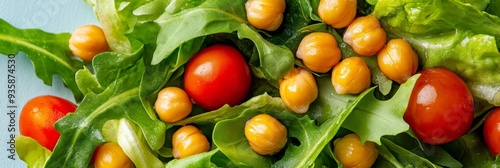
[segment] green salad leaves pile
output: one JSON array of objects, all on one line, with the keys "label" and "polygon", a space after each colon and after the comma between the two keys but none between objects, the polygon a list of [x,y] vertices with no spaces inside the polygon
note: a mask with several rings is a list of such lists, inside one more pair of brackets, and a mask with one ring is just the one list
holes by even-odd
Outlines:
[{"label": "green salad leaves pile", "polygon": [[[419,56],[421,68],[445,67],[459,74],[469,87],[477,101],[475,125],[468,134],[448,144],[436,146],[419,143],[402,117],[406,109],[413,86],[419,75],[414,76],[401,85],[392,82],[379,71],[375,56],[364,58],[372,71],[373,87],[358,95],[340,95],[335,93],[328,74],[315,74],[320,93],[306,114],[295,114],[285,107],[278,94],[278,81],[295,66],[304,66],[293,57],[300,41],[308,33],[318,31],[331,33],[336,37],[344,58],[356,55],[342,39],[343,29],[336,30],[321,22],[317,14],[318,0],[287,0],[284,21],[276,32],[267,32],[255,29],[246,21],[245,0],[85,0],[92,7],[105,32],[112,51],[98,54],[89,65],[72,58],[68,47],[69,33],[52,34],[35,29],[18,29],[0,19],[0,52],[5,55],[24,52],[33,63],[37,76],[50,86],[53,75],[58,75],[72,92],[79,103],[78,109],[57,122],[55,127],[62,135],[52,153],[30,138],[19,136],[16,140],[16,149],[20,157],[31,167],[88,167],[93,151],[99,144],[110,141],[117,142],[137,167],[336,167],[341,166],[333,155],[332,140],[352,132],[358,133],[362,141],[374,141],[380,154],[374,167],[485,167],[500,166],[500,158],[493,158],[483,142],[478,128],[482,123],[482,118],[489,108],[500,105],[500,1],[475,0],[358,0],[358,16],[372,14],[379,19],[389,38],[402,38],[408,41]],[[201,49],[216,43],[232,43],[243,53],[251,68],[254,79],[246,102],[232,107],[227,105],[211,112],[196,107],[188,118],[169,125],[159,120],[153,108],[157,93],[166,86],[181,86],[184,68],[189,59]],[[260,113],[272,114],[288,128],[288,143],[282,151],[272,156],[262,156],[252,151],[244,135],[244,125],[247,120]],[[211,151],[177,160],[173,158],[171,140],[174,131],[184,124],[194,124],[208,137],[211,144]]]}]

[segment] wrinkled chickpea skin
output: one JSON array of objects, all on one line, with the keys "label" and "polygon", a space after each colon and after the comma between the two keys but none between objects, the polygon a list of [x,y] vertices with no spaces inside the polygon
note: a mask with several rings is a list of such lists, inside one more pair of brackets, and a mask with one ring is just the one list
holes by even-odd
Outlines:
[{"label": "wrinkled chickpea skin", "polygon": [[418,57],[411,47],[408,42],[402,39],[391,39],[387,44],[378,54],[377,57],[379,67],[383,74],[387,76],[390,79],[395,81],[400,84],[404,83],[408,79],[415,74],[418,68]]},{"label": "wrinkled chickpea skin", "polygon": [[245,5],[247,17],[248,22],[254,27],[258,29],[261,29],[269,31],[273,31],[279,28],[282,22],[283,18],[283,13],[285,9],[286,5],[285,0],[248,0]]},{"label": "wrinkled chickpea skin", "polygon": [[94,164],[95,168],[133,168],[134,164],[124,152],[122,148],[116,143],[112,142],[108,142],[97,148]]},{"label": "wrinkled chickpea skin", "polygon": [[69,47],[73,54],[77,56],[84,61],[91,62],[95,55],[109,50],[109,46],[103,30],[99,27],[95,25],[85,25],[81,26],[74,30],[69,41]]},{"label": "wrinkled chickpea skin", "polygon": [[320,73],[325,73],[332,69],[332,67],[340,61],[341,57],[341,52],[339,48],[336,40],[333,35],[329,33],[319,32],[314,32],[305,36],[301,41],[297,50],[296,54],[297,58],[301,59],[306,67],[312,71]]},{"label": "wrinkled chickpea skin", "polygon": [[155,110],[162,121],[170,123],[179,121],[187,117],[191,113],[192,109],[192,104],[191,100],[185,91],[180,88],[176,87],[166,87],[159,92],[157,98],[155,102]]},{"label": "wrinkled chickpea skin", "polygon": [[173,156],[177,159],[181,159],[193,155],[209,151],[210,149],[210,145],[206,137],[199,129],[194,126],[190,125],[186,125],[177,130],[173,135],[172,139],[173,151]]},{"label": "wrinkled chickpea skin", "polygon": [[383,30],[379,22],[375,17],[371,15],[366,16],[358,17],[348,26],[343,36],[346,43],[351,46],[356,53],[361,56],[373,56],[382,49],[386,42],[386,35],[385,30]]},{"label": "wrinkled chickpea skin", "polygon": [[358,94],[369,88],[371,84],[371,75],[370,70],[366,64],[364,60],[358,57],[350,57],[343,60],[333,68],[332,72],[331,81],[333,86],[335,90],[338,94]]},{"label": "wrinkled chickpea skin", "polygon": [[302,68],[298,67],[299,68],[295,68],[291,71],[281,80],[279,88],[280,95],[286,107],[296,113],[305,113],[309,109],[309,105],[317,98],[318,94],[318,90],[316,82],[312,74],[308,71]]},{"label": "wrinkled chickpea skin", "polygon": [[318,8],[318,14],[321,19],[326,23],[334,28],[343,28],[349,25],[355,18],[357,10],[357,0],[320,0],[320,2]]},{"label": "wrinkled chickpea skin", "polygon": [[374,163],[378,156],[378,151],[375,147],[375,143],[368,141],[362,144],[358,135],[354,134],[349,134],[344,137],[336,139],[334,142],[334,154],[336,158],[340,161],[345,168],[370,168]]},{"label": "wrinkled chickpea skin", "polygon": [[278,120],[271,116],[267,114],[259,114],[246,122],[245,127],[245,135],[252,149],[257,153],[261,155],[270,155],[274,154],[278,152],[286,145],[287,139],[287,130],[285,126],[281,124]]}]

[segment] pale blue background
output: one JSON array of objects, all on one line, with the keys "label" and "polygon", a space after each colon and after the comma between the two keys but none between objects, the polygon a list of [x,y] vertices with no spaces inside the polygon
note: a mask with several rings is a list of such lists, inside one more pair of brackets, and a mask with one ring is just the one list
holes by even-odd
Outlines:
[{"label": "pale blue background", "polygon": [[[0,0],[0,17],[15,26],[21,28],[38,28],[52,33],[71,32],[77,27],[84,24],[98,24],[91,7],[82,0]],[[46,86],[40,79],[36,77],[31,63],[27,57],[23,54],[18,54],[16,58],[16,81],[17,121],[21,110],[26,101],[38,95],[44,95],[49,94],[63,97],[74,102],[74,99],[70,91],[64,87],[59,77],[55,76],[53,79],[53,86]],[[7,57],[0,54],[0,107],[1,111],[0,116],[0,159],[1,167],[12,168],[27,167],[17,156],[15,162],[7,158],[9,152],[7,151],[10,132],[6,131],[10,118],[7,113]],[[18,125],[15,133],[19,135]]]}]

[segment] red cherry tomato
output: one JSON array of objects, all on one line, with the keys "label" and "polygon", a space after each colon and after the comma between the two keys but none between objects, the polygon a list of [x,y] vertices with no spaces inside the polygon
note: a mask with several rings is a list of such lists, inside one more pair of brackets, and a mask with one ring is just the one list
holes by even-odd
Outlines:
[{"label": "red cherry tomato", "polygon": [[484,139],[491,153],[495,156],[500,154],[500,107],[497,107],[488,115],[484,123],[483,132]]},{"label": "red cherry tomato", "polygon": [[251,80],[251,76],[249,68],[241,53],[236,49],[230,46],[217,44],[209,47],[202,50],[188,62],[184,76],[184,88],[187,93],[194,101],[198,105],[207,110],[214,110],[219,108],[226,104],[233,106],[241,103],[244,99],[249,91]]},{"label": "red cherry tomato", "polygon": [[474,102],[471,94],[463,80],[457,75],[450,71],[442,68],[425,69],[419,73],[421,74],[414,87],[410,98],[408,107],[404,115],[404,119],[410,126],[420,140],[430,144],[443,144],[454,140],[465,134],[471,126],[473,118]]},{"label": "red cherry tomato", "polygon": [[77,106],[71,102],[62,98],[54,96],[48,95],[40,96],[33,98],[27,102],[24,106],[20,115],[19,127],[21,135],[27,136],[32,138],[36,140],[43,146],[51,151],[52,151],[58,140],[60,136],[59,132],[54,128],[54,123],[58,120],[63,117],[67,114],[76,110]]}]

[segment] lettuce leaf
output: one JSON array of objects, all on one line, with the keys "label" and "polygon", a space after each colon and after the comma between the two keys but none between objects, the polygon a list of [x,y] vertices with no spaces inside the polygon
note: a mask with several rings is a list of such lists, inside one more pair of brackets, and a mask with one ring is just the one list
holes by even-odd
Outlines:
[{"label": "lettuce leaf", "polygon": [[39,144],[37,141],[29,137],[21,135],[17,135],[15,141],[16,151],[19,156],[20,159],[24,161],[27,165],[28,168],[36,168],[43,167],[45,164],[46,160],[51,156],[52,152]]},{"label": "lettuce leaf", "polygon": [[120,145],[125,153],[133,162],[136,167],[159,168],[164,166],[164,165],[150,148],[141,130],[137,125],[130,121],[124,118],[117,120],[109,120],[112,121],[118,121],[117,125],[116,135],[118,144]]},{"label": "lettuce leaf", "polygon": [[391,38],[402,38],[408,41],[417,52],[420,58],[420,64],[423,68],[440,67],[444,67],[453,71],[462,77],[475,97],[483,99],[496,106],[500,106],[500,70],[497,65],[500,65],[500,54],[499,50],[500,36],[500,18],[481,11],[471,6],[455,0],[433,0],[429,1],[415,0],[380,0],[375,7],[373,14],[380,19],[382,25]]}]

